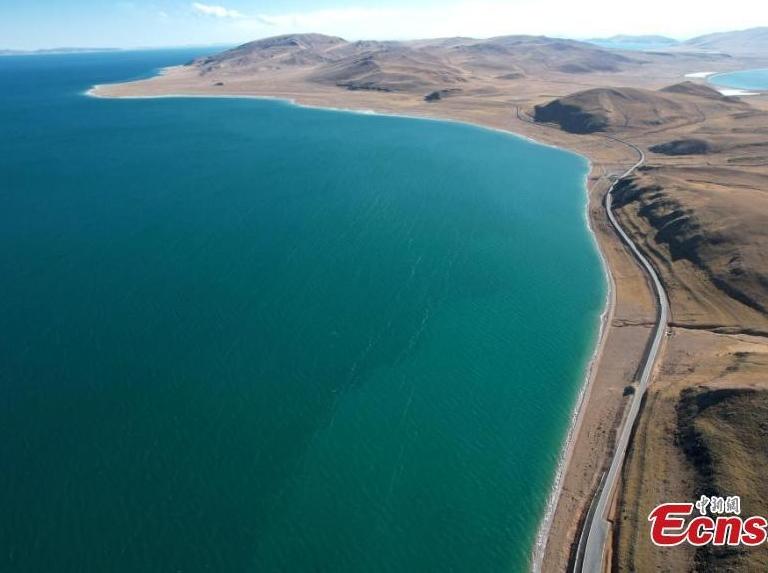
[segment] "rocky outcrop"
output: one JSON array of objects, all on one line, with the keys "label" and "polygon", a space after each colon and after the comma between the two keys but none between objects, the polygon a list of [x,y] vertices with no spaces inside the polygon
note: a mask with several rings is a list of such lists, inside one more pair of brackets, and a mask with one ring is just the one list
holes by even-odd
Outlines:
[{"label": "rocky outcrop", "polygon": [[[654,242],[667,247],[672,263],[683,258],[696,266],[709,280],[713,286],[727,296],[763,314],[768,314],[768,276],[766,272],[765,255],[760,247],[768,238],[768,232],[762,222],[767,205],[757,196],[752,204],[739,209],[736,214],[731,200],[716,190],[704,187],[696,189],[691,183],[681,183],[688,188],[679,188],[680,183],[657,174],[654,169],[641,171],[630,178],[623,180],[614,188],[615,208],[619,209],[634,202],[640,216],[648,222],[654,232],[652,238]],[[717,177],[723,176],[728,181],[727,174],[715,173]]]},{"label": "rocky outcrop", "polygon": [[679,139],[655,145],[649,147],[650,151],[660,154],[676,156],[681,155],[695,155],[706,154],[712,150],[712,145],[704,139],[688,138],[686,139]]},{"label": "rocky outcrop", "polygon": [[519,72],[512,72],[510,73],[504,74],[497,76],[496,75],[496,79],[507,80],[516,80],[524,78],[525,76],[523,73]]},{"label": "rocky outcrop", "polygon": [[[765,440],[768,436],[765,421],[768,410],[768,392],[751,388],[712,388],[700,386],[684,388],[681,392],[676,408],[675,444],[684,455],[693,472],[693,498],[703,495],[727,497],[737,490],[741,495],[741,512],[751,516],[764,506],[767,492],[762,483],[756,483],[755,476],[763,475],[766,469]],[[764,571],[766,567],[766,555],[744,547],[704,545],[696,550],[694,571]],[[732,356],[735,360],[729,368],[737,369],[750,358],[748,352],[739,352]]]},{"label": "rocky outcrop", "polygon": [[461,92],[461,89],[457,88],[451,88],[449,89],[435,90],[424,96],[424,100],[427,102],[433,103],[455,94]]},{"label": "rocky outcrop", "polygon": [[564,130],[572,133],[585,134],[604,130],[608,124],[607,117],[603,114],[586,111],[582,106],[575,104],[570,104],[558,99],[544,105],[537,105],[534,109],[534,120],[538,122],[558,124]]}]

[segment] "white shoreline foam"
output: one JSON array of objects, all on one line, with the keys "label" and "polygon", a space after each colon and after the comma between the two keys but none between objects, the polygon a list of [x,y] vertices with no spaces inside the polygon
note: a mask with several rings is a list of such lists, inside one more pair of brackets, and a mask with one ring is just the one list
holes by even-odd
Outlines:
[{"label": "white shoreline foam", "polygon": [[693,74],[686,74],[686,77],[693,77],[706,78],[708,83],[721,94],[725,96],[735,96],[739,97],[744,96],[751,96],[762,95],[767,91],[760,88],[754,88],[748,89],[731,87],[725,84],[720,84],[715,81],[715,78],[728,75],[742,71],[751,71],[749,70],[735,70],[737,71],[725,72],[700,72]]},{"label": "white shoreline foam", "polygon": [[566,147],[539,141],[529,136],[506,129],[493,127],[465,120],[424,115],[415,115],[392,112],[386,112],[363,108],[348,108],[299,103],[294,98],[275,96],[265,96],[245,94],[179,94],[135,95],[115,96],[97,94],[94,90],[101,86],[111,84],[99,84],[81,93],[82,95],[99,99],[120,100],[167,99],[248,99],[281,102],[302,108],[338,112],[429,121],[442,122],[462,125],[478,129],[495,132],[522,139],[539,146],[551,148],[585,159],[591,170],[591,162],[584,156]]},{"label": "white shoreline foam", "polygon": [[760,92],[749,91],[741,89],[733,88],[724,88],[718,87],[715,89],[725,96],[748,96],[761,95]]},{"label": "white shoreline foam", "polygon": [[565,440],[560,452],[554,480],[548,499],[544,516],[539,526],[531,558],[531,572],[538,573],[542,568],[544,555],[558,501],[562,493],[565,472],[571,459],[576,435],[580,427],[585,406],[588,401],[590,391],[599,366],[599,362],[607,337],[608,325],[612,319],[615,306],[615,285],[612,273],[591,222],[589,215],[590,200],[588,179],[592,169],[592,162],[588,160],[589,169],[584,182],[586,201],[584,213],[588,230],[598,252],[607,288],[604,306],[599,319],[599,329],[594,349],[585,369],[583,381],[578,394]]}]

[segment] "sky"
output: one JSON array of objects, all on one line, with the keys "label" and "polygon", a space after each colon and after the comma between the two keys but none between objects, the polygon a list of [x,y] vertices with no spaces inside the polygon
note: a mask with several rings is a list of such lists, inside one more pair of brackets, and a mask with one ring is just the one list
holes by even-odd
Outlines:
[{"label": "sky", "polygon": [[487,37],[511,34],[539,34],[580,39],[618,34],[660,34],[682,39],[702,34],[768,25],[768,0],[729,0],[727,4],[705,0],[442,0],[393,0],[385,2],[366,0],[0,0],[0,49],[32,49],[58,47],[117,47],[122,48],[225,44],[233,44],[285,33],[316,32],[341,36],[347,39],[408,39],[456,36]]}]

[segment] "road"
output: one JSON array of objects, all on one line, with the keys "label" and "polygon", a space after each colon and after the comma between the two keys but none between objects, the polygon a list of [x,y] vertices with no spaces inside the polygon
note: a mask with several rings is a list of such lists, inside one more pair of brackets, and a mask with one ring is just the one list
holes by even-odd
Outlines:
[{"label": "road", "polygon": [[625,243],[651,279],[657,301],[657,319],[652,341],[645,354],[642,372],[627,415],[621,428],[609,469],[602,477],[581,532],[574,570],[583,573],[598,573],[602,571],[608,536],[611,526],[607,518],[611,503],[621,472],[632,430],[636,422],[642,401],[648,386],[668,327],[669,311],[668,297],[654,268],[625,232],[612,211],[612,193],[616,185],[623,179],[629,176],[645,162],[644,152],[632,143],[610,137],[614,140],[633,148],[638,154],[639,160],[612,184],[605,196],[605,207],[609,220]]},{"label": "road", "polygon": [[[602,135],[606,138],[632,148],[638,155],[637,162],[613,182],[605,196],[604,206],[610,222],[651,280],[657,305],[657,315],[651,344],[647,347],[642,364],[642,372],[627,415],[618,431],[619,435],[608,471],[602,474],[597,490],[589,508],[580,534],[573,571],[577,573],[598,573],[602,571],[611,524],[608,520],[608,514],[620,475],[632,431],[635,424],[668,328],[669,314],[669,304],[666,292],[653,266],[626,233],[612,211],[612,194],[617,184],[634,173],[645,161],[645,154],[639,147],[627,141],[607,135]],[[516,115],[519,120],[543,127],[546,124],[538,124],[532,119],[522,114],[520,108],[516,105]]]}]

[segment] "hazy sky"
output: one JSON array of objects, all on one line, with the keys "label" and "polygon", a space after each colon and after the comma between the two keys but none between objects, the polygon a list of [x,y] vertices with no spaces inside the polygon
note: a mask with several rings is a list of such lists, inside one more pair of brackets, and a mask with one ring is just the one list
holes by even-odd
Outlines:
[{"label": "hazy sky", "polygon": [[541,34],[579,38],[619,34],[660,34],[683,38],[706,33],[768,25],[768,0],[730,0],[725,3],[706,0],[493,0],[472,2],[463,0],[397,0],[386,2],[363,0],[205,0],[198,2],[177,0],[0,0],[0,48],[30,48],[69,46],[133,47],[225,43],[238,43],[257,38],[285,33],[312,31],[342,36],[348,39],[404,39],[462,35],[480,37],[509,34]]}]

